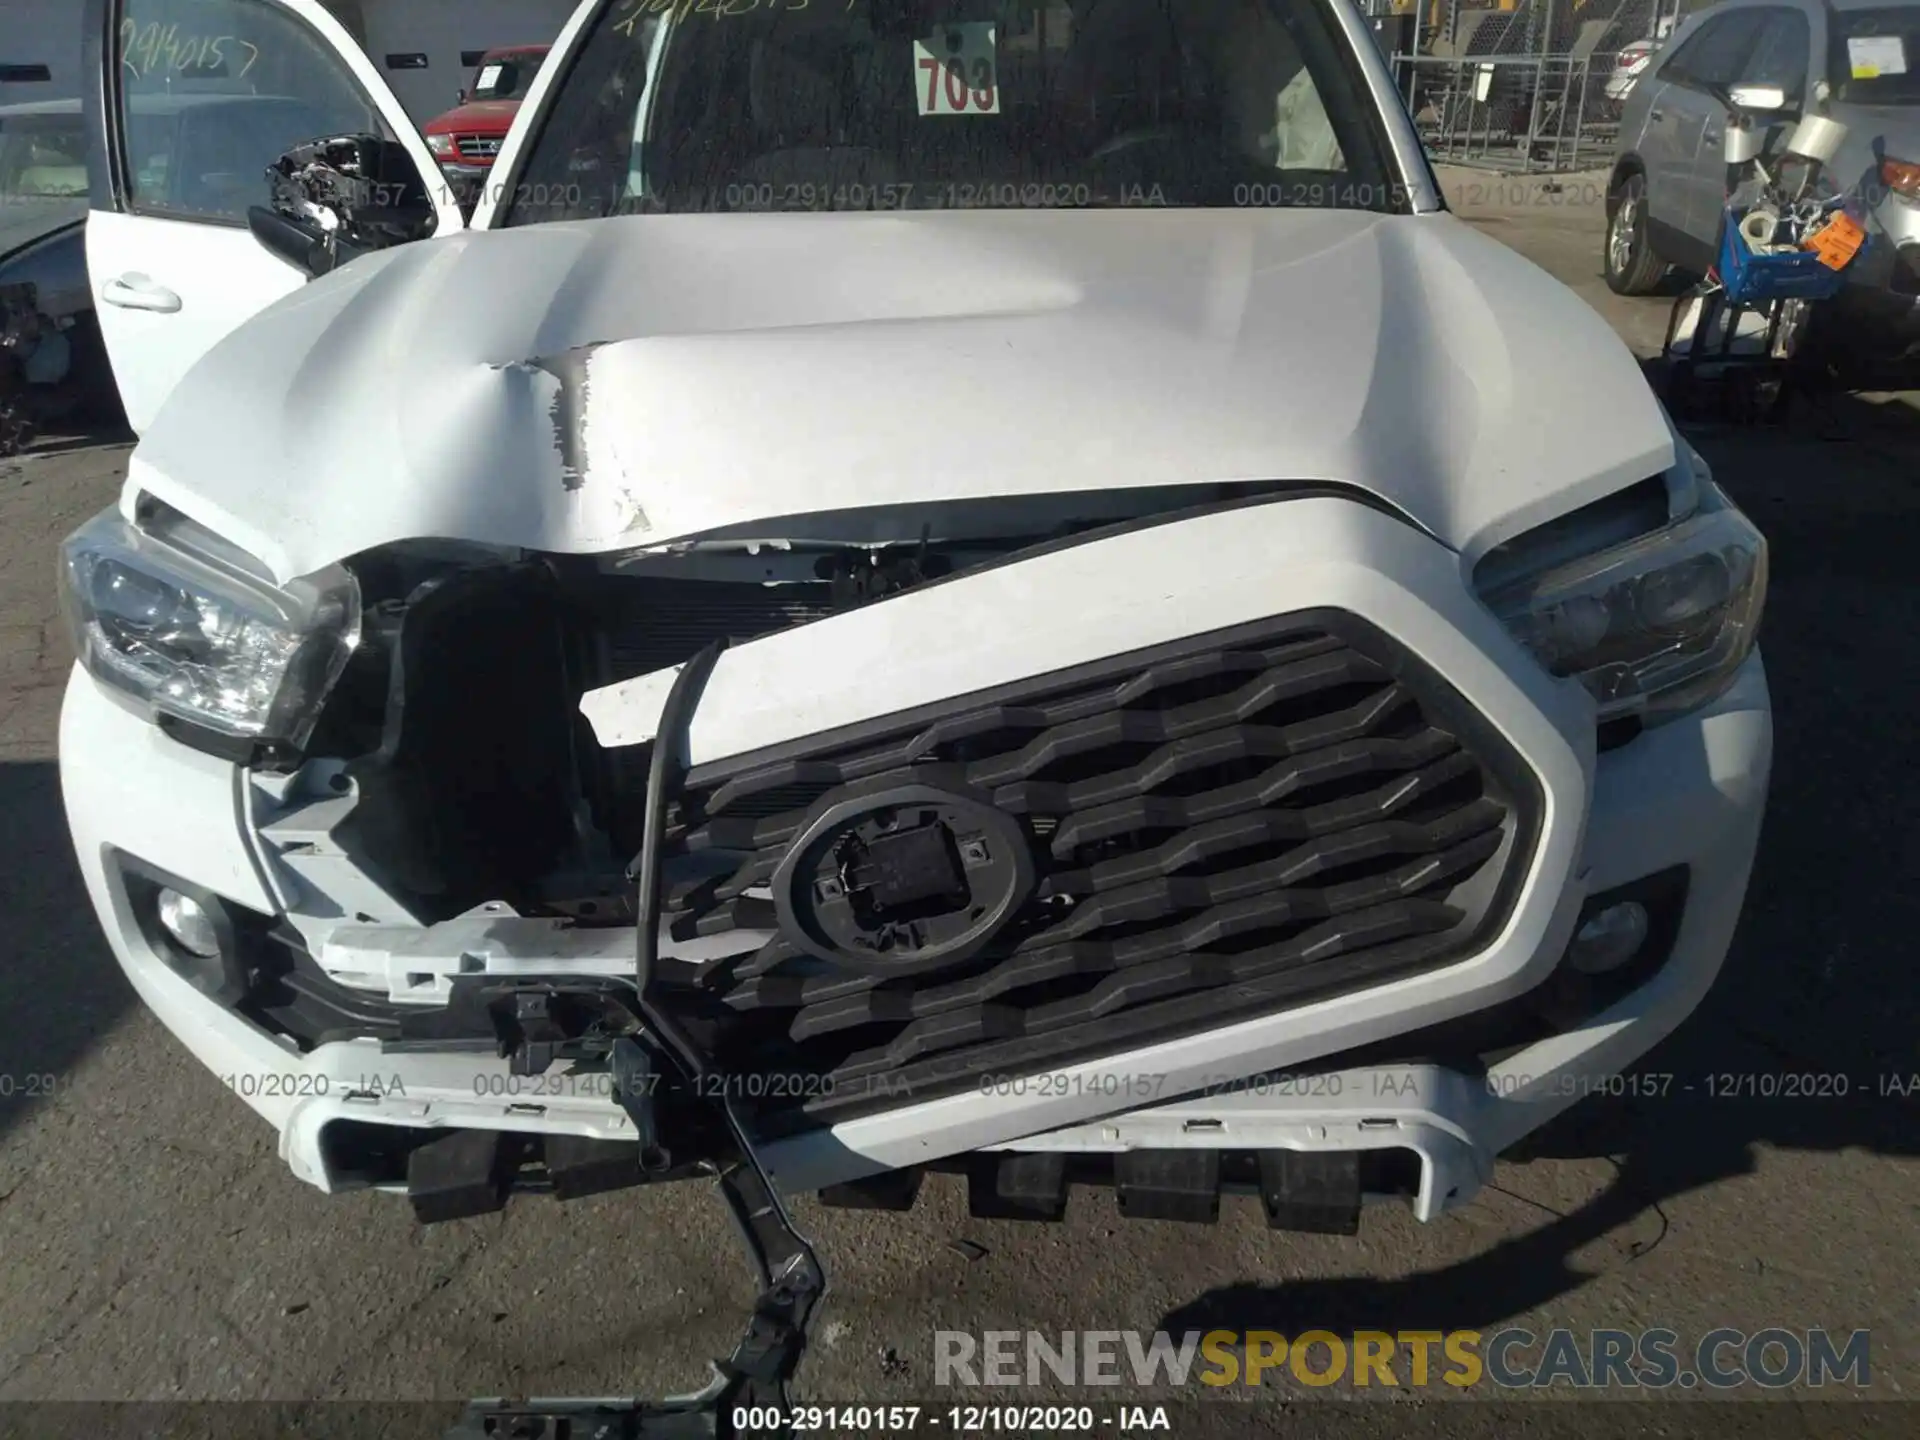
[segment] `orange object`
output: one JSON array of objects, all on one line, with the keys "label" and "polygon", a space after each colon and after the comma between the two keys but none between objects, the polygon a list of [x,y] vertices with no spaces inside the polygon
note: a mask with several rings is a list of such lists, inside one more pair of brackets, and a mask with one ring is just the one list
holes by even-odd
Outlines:
[{"label": "orange object", "polygon": [[1838,212],[1828,224],[1806,238],[1802,248],[1816,252],[1822,264],[1834,270],[1844,269],[1859,250],[1865,239],[1865,230],[1845,212]]},{"label": "orange object", "polygon": [[1920,164],[1892,158],[1884,158],[1881,167],[1881,180],[1897,194],[1908,199],[1920,199]]}]

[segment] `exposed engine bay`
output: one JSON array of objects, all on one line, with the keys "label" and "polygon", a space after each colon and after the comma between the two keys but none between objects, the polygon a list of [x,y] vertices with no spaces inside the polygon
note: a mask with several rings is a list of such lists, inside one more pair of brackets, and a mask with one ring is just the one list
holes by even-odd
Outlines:
[{"label": "exposed engine bay", "polygon": [[965,545],[783,546],[727,542],[666,555],[578,559],[396,549],[354,563],[364,602],[362,639],[307,748],[308,757],[339,757],[360,796],[351,833],[366,859],[422,923],[451,918],[486,900],[503,900],[521,915],[567,915],[583,926],[633,924],[628,868],[640,845],[650,747],[602,750],[579,714],[579,697],[593,689],[679,666],[716,640],[734,642],[814,621],[1017,551],[1031,539]]}]

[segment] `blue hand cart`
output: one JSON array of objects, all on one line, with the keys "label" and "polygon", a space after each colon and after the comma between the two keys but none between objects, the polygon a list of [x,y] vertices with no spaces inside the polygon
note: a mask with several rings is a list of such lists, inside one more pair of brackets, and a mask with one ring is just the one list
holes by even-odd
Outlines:
[{"label": "blue hand cart", "polygon": [[[1750,209],[1729,205],[1723,218],[1718,263],[1706,279],[1676,300],[1669,317],[1661,355],[1667,366],[1667,402],[1676,413],[1695,408],[1713,392],[1738,419],[1777,418],[1787,404],[1786,374],[1811,314],[1811,307],[1839,294],[1848,271],[1873,245],[1869,235],[1843,268],[1835,269],[1814,250],[1756,251],[1740,227]],[[1827,223],[1846,207],[1836,198],[1825,209]]]}]

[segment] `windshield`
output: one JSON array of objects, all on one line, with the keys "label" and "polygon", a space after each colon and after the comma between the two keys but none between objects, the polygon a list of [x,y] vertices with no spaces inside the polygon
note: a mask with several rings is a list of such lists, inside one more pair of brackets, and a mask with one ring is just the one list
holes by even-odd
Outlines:
[{"label": "windshield", "polygon": [[638,0],[609,0],[571,61],[500,221],[503,226],[631,213],[738,211],[1161,206],[1326,206],[1395,211],[1407,204],[1387,165],[1387,146],[1355,56],[1320,0]]},{"label": "windshield", "polygon": [[87,197],[88,189],[83,119],[76,106],[71,114],[56,113],[0,115],[0,206],[16,200],[71,199]]},{"label": "windshield", "polygon": [[526,52],[511,52],[486,56],[477,72],[470,96],[474,101],[495,101],[522,100],[528,95],[545,54]]},{"label": "windshield", "polygon": [[1836,100],[1865,105],[1906,105],[1920,103],[1920,76],[1913,67],[1920,66],[1920,7],[1905,7],[1834,11],[1830,21],[1832,44],[1831,89]]}]

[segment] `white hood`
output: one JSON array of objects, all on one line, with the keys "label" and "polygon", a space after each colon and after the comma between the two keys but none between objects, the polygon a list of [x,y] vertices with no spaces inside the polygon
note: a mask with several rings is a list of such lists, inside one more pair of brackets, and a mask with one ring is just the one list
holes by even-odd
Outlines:
[{"label": "white hood", "polygon": [[1352,211],[1113,211],[649,216],[455,236],[364,258],[277,304],[223,342],[178,386],[135,454],[131,480],[245,546],[284,580],[389,541],[437,536],[573,554],[625,549],[761,522],[777,538],[782,517],[915,502],[1222,481],[1335,481],[1366,488],[1467,554],[1673,463],[1672,435],[1631,354],[1584,303],[1537,268],[1448,215],[1389,217]]}]

